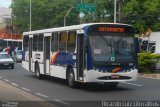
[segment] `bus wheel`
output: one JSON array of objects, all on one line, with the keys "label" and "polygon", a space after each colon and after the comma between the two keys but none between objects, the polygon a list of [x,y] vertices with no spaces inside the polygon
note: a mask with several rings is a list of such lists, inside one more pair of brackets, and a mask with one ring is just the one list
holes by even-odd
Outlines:
[{"label": "bus wheel", "polygon": [[35,69],[36,76],[39,80],[40,78],[41,80],[42,76],[40,73],[39,64],[36,64]]},{"label": "bus wheel", "polygon": [[74,72],[72,68],[71,68],[68,70],[67,79],[69,87],[74,88],[76,88],[76,84]]}]

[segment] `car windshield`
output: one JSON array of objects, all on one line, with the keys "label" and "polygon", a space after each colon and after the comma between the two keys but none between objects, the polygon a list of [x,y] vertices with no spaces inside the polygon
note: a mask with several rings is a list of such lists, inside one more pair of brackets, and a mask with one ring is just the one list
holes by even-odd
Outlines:
[{"label": "car windshield", "polygon": [[92,61],[116,61],[120,62],[127,61],[134,61],[134,38],[131,36],[126,35],[128,34],[109,34],[111,35],[106,34],[100,35],[102,34],[98,34],[96,35],[90,35],[89,38],[91,50],[92,57]]},{"label": "car windshield", "polygon": [[8,54],[0,54],[0,59],[8,59],[12,57]]}]

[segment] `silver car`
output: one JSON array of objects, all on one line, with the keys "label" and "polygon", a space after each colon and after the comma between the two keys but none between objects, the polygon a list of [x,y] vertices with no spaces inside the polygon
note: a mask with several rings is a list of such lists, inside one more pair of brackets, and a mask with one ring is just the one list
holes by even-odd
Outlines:
[{"label": "silver car", "polygon": [[9,54],[4,52],[0,52],[0,68],[4,68],[8,67],[6,68],[11,67],[13,70],[14,68],[14,62],[12,58]]}]

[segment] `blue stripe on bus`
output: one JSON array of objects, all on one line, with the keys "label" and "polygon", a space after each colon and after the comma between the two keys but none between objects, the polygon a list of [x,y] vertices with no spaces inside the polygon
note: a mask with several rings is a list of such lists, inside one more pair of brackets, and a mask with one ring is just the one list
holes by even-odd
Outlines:
[{"label": "blue stripe on bus", "polygon": [[58,65],[56,64],[63,65],[70,65],[74,66],[75,64],[75,60],[71,58],[74,56],[70,53],[63,52],[59,52],[57,58],[55,59],[55,63],[54,64]]}]

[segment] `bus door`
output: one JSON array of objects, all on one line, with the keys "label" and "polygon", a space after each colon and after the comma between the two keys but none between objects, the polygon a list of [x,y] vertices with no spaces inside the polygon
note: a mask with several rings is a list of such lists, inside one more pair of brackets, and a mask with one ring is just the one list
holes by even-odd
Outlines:
[{"label": "bus door", "polygon": [[77,80],[83,80],[84,65],[85,63],[84,64],[85,60],[85,50],[84,45],[85,47],[84,42],[84,34],[77,34],[77,58],[76,56],[77,60],[76,62],[77,72]]},{"label": "bus door", "polygon": [[50,75],[50,37],[51,33],[47,33],[46,35],[45,33],[44,42],[44,72],[46,75]]},{"label": "bus door", "polygon": [[32,48],[33,44],[32,46],[33,42],[33,38],[29,38],[29,69],[31,72],[32,68]]}]

